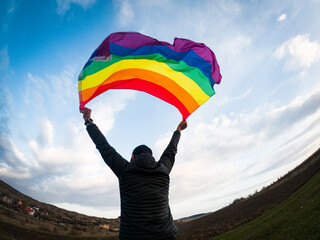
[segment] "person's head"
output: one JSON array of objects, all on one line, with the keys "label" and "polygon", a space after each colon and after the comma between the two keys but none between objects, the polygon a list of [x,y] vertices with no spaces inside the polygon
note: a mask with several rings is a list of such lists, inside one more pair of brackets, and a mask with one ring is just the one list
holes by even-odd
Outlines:
[{"label": "person's head", "polygon": [[138,146],[133,150],[132,154],[131,161],[135,161],[134,160],[136,157],[137,156],[141,154],[146,153],[152,155],[152,151],[148,146],[144,145],[140,145]]}]

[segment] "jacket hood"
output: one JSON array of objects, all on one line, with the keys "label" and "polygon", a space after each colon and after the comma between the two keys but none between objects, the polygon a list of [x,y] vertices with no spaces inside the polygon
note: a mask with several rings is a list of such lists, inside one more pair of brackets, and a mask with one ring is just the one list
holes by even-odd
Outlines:
[{"label": "jacket hood", "polygon": [[152,169],[156,168],[158,164],[155,159],[152,155],[147,153],[143,153],[143,154],[138,155],[134,161],[132,162],[136,165],[141,168],[148,169]]}]

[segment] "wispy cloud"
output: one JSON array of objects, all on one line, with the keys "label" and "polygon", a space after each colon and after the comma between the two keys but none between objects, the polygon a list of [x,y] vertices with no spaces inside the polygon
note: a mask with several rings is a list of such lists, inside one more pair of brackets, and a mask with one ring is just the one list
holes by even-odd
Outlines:
[{"label": "wispy cloud", "polygon": [[2,30],[6,32],[8,29],[10,25],[15,13],[17,8],[18,8],[19,4],[20,3],[15,0],[11,0],[7,1],[2,1],[1,6],[1,8],[5,9],[5,12],[2,17],[4,17],[4,21],[2,23],[1,21],[1,26]]},{"label": "wispy cloud", "polygon": [[241,95],[231,98],[229,102],[230,103],[234,101],[236,101],[246,98],[246,96],[247,96],[252,92],[252,88],[249,89]]},{"label": "wispy cloud", "polygon": [[10,2],[9,0],[9,4],[7,12],[10,14],[11,14],[16,10],[17,6],[17,2],[15,0],[11,0]]},{"label": "wispy cloud", "polygon": [[8,68],[9,66],[9,61],[8,48],[6,47],[0,50],[0,70],[3,70]]},{"label": "wispy cloud", "polygon": [[115,1],[115,4],[116,6],[119,10],[119,16],[120,24],[125,27],[132,23],[133,18],[134,20],[135,14],[132,7],[131,2],[127,0],[121,0],[119,1]]},{"label": "wispy cloud", "polygon": [[79,5],[84,9],[86,9],[92,6],[96,1],[97,0],[57,0],[58,7],[57,8],[57,13],[63,15],[70,9],[71,5],[71,4],[75,4]]},{"label": "wispy cloud", "polygon": [[10,132],[9,127],[9,122],[10,118],[9,113],[9,94],[6,86],[3,79],[1,77],[0,80],[0,103],[1,101],[0,110],[0,159],[6,159],[7,155],[8,143],[7,135],[8,136]]},{"label": "wispy cloud", "polygon": [[[234,17],[238,16],[241,11],[241,5],[233,1],[224,1],[220,2],[204,1],[200,4],[182,4],[178,1],[144,1],[131,1],[116,1],[117,14],[119,22],[123,21],[126,27],[133,27],[135,30],[154,37],[160,40],[172,42],[174,37],[182,37],[187,38],[192,36],[195,41],[200,40],[206,42],[215,40],[219,38],[218,32],[223,32],[227,28],[232,26],[230,24]],[[233,33],[230,30],[226,33]],[[240,33],[237,30],[235,34]]]}]

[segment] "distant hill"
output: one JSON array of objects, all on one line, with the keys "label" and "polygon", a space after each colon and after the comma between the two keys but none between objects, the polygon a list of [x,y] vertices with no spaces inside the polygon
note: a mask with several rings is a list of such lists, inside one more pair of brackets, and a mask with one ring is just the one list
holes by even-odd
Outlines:
[{"label": "distant hill", "polygon": [[100,236],[97,238],[94,237],[89,239],[101,239],[101,236],[108,237],[107,239],[117,239],[120,223],[120,219],[110,219],[86,216],[86,215],[70,211],[48,204],[40,202],[21,193],[4,182],[0,180],[0,239],[11,239],[10,236],[14,239],[66,239],[93,236]]},{"label": "distant hill", "polygon": [[201,214],[197,214],[190,216],[179,219],[176,221],[189,221],[194,220],[196,219],[204,216],[209,214],[211,213],[199,213]]},{"label": "distant hill", "polygon": [[180,233],[179,240],[200,239],[209,239],[220,234],[228,231],[249,222],[266,213],[281,203],[302,187],[315,175],[320,172],[320,147],[314,154],[293,170],[269,186],[247,198],[236,199],[232,204],[217,211],[191,221],[178,221],[177,224]]}]

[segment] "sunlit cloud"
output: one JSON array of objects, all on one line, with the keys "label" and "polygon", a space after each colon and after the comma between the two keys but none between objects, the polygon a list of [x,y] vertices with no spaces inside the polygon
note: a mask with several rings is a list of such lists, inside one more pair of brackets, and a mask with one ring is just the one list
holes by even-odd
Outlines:
[{"label": "sunlit cloud", "polygon": [[320,60],[320,45],[317,41],[313,41],[313,42],[309,40],[309,34],[299,35],[288,40],[275,50],[275,54],[276,58],[281,59],[285,58],[286,62],[285,63],[285,69],[292,70],[299,70],[303,68],[309,68],[314,63]]},{"label": "sunlit cloud", "polygon": [[286,14],[281,14],[277,19],[278,22],[281,22],[285,21],[287,17]]}]

